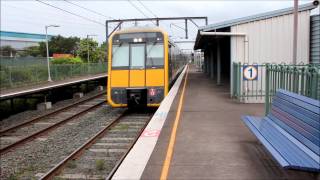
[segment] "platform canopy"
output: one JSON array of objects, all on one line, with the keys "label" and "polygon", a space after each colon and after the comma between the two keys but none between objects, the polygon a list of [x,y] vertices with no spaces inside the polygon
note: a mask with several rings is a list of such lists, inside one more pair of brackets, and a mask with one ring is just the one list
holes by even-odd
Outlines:
[{"label": "platform canopy", "polygon": [[[214,39],[218,38],[219,37],[211,36],[203,36],[199,33],[202,32],[230,32],[232,26],[248,23],[255,21],[258,21],[280,16],[291,14],[293,13],[294,9],[293,7],[289,7],[291,8],[287,8],[258,14],[241,18],[234,19],[208,25],[206,26],[199,27],[194,48],[194,50],[200,49],[204,49],[209,42]],[[316,3],[307,3],[309,4],[304,4],[299,6],[299,12],[310,10],[311,10],[317,7]]]}]

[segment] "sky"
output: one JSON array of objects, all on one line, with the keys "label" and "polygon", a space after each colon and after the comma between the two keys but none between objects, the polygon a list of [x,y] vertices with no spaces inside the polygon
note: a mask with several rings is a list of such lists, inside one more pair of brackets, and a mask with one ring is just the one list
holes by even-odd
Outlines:
[{"label": "sky", "polygon": [[[289,7],[293,7],[293,0],[273,0],[265,1],[261,0],[233,1],[227,0],[221,1],[215,0],[195,1],[169,0],[163,1],[139,0],[116,0],[118,1],[106,0],[95,1],[89,0],[79,0],[75,1],[67,0],[39,0],[45,3],[49,4],[70,12],[67,13],[42,3],[35,0],[1,0],[1,20],[0,29],[3,31],[10,31],[45,34],[45,25],[55,24],[61,27],[49,28],[48,34],[55,35],[60,34],[67,37],[72,36],[76,36],[84,38],[89,34],[100,43],[105,40],[105,20],[109,18],[119,19],[128,18],[163,17],[196,16],[207,16],[209,24],[242,17]],[[168,21],[166,22],[160,22],[160,26],[168,32],[172,39],[178,41],[184,39],[184,30],[176,26],[184,27],[184,21]],[[188,24],[190,41],[196,38],[197,27],[190,23]],[[154,26],[151,21],[144,24],[140,22],[139,26]],[[299,4],[303,4],[313,2],[309,0],[299,0]],[[204,25],[203,21],[199,20],[195,22],[200,26]],[[133,23],[125,24],[125,27],[132,27]],[[71,14],[71,13],[82,16],[82,18]],[[86,10],[80,7],[84,7],[90,10]],[[185,45],[185,49],[191,46]]]}]

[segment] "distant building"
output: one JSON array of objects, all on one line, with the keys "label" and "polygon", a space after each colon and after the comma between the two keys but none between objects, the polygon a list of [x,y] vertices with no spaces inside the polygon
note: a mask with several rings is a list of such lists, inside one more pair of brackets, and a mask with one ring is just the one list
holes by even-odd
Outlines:
[{"label": "distant building", "polygon": [[[0,31],[0,46],[10,46],[15,49],[18,50],[22,50],[27,47],[34,46],[38,46],[39,44],[39,42],[44,42],[46,39],[46,35],[44,34],[25,33],[19,32],[4,31]],[[49,39],[53,36],[49,35],[48,36]]]}]

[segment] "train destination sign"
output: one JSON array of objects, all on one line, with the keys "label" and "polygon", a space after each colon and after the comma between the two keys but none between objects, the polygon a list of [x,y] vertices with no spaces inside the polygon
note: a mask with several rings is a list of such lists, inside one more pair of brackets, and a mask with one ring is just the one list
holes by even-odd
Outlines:
[{"label": "train destination sign", "polygon": [[250,81],[254,80],[258,80],[258,65],[244,65],[243,68],[243,80]]}]

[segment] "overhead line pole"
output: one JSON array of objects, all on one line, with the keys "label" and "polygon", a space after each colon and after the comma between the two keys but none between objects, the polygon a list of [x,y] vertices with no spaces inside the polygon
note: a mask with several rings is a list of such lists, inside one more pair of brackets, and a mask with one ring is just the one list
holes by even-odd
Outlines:
[{"label": "overhead line pole", "polygon": [[188,38],[188,19],[185,19],[185,36],[187,40]]},{"label": "overhead line pole", "polygon": [[298,23],[298,0],[294,0],[294,14],[293,12],[294,16],[293,35],[293,64],[296,64],[297,62],[297,37],[298,33],[297,35]]},{"label": "overhead line pole", "polygon": [[[108,43],[109,35],[109,24],[112,23],[118,23],[118,25],[114,28],[110,34],[111,34],[119,28],[120,28],[122,23],[126,22],[130,22],[149,21],[156,21],[156,25],[159,26],[159,22],[161,21],[176,20],[184,20],[185,22],[186,40],[188,37],[188,32],[187,21],[189,20],[193,23],[195,24],[193,20],[204,20],[206,26],[208,23],[208,17],[204,16],[198,16],[194,17],[166,17],[158,18],[160,17],[150,18],[136,18],[130,19],[108,20],[107,19],[105,24],[106,26],[106,39],[107,49],[106,51],[108,55],[108,51],[109,41]],[[133,3],[129,1],[131,5]]]},{"label": "overhead line pole", "polygon": [[194,17],[171,17],[155,18],[137,18],[127,19],[111,20],[107,20],[112,23],[112,22],[116,22],[123,21],[121,22],[137,21],[153,21],[160,20],[158,21],[169,20],[178,20],[191,19],[195,20],[196,19],[201,19],[205,20],[205,21],[207,25],[207,19],[209,19],[205,16],[198,16]]}]

